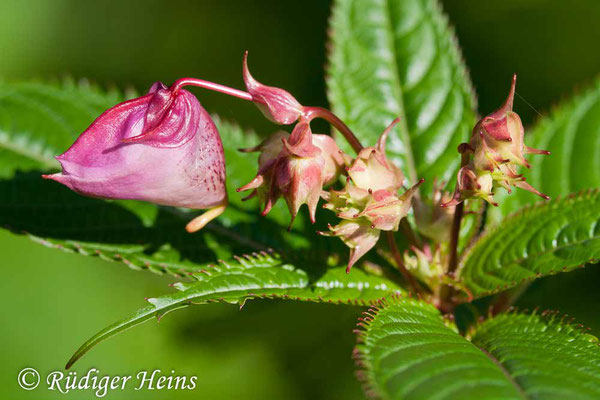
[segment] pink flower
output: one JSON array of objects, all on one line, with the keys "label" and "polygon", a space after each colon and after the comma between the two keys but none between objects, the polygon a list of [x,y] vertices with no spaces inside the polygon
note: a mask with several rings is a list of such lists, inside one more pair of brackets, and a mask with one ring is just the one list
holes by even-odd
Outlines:
[{"label": "pink flower", "polygon": [[121,103],[104,112],[86,129],[66,152],[56,157],[62,167],[62,172],[43,177],[55,180],[86,196],[113,199],[131,199],[147,201],[163,205],[202,209],[224,204],[226,200],[224,155],[221,141],[216,127],[211,118],[192,94],[184,90],[173,92],[158,81],[152,87],[147,95]]}]

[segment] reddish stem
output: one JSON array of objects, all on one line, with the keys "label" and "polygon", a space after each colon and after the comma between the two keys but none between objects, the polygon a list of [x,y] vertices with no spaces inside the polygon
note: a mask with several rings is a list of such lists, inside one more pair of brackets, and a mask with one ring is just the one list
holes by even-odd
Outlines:
[{"label": "reddish stem", "polygon": [[[455,208],[453,223],[451,229],[450,246],[450,250],[447,274],[453,275],[457,268],[458,260],[458,245],[461,223],[464,212],[464,201],[461,201]],[[461,152],[461,168],[465,166],[469,163],[469,146],[465,143],[463,143],[457,147],[460,154]]]},{"label": "reddish stem", "polygon": [[363,148],[362,144],[345,123],[329,110],[321,107],[303,107],[303,117],[309,122],[315,118],[320,118],[325,120],[337,129],[341,133],[356,152],[360,152]]},{"label": "reddish stem", "polygon": [[170,90],[174,93],[176,92],[185,86],[195,86],[211,90],[222,93],[242,99],[250,101],[253,101],[253,97],[250,93],[222,85],[207,81],[199,79],[193,78],[181,78],[171,85]]},{"label": "reddish stem", "polygon": [[456,271],[458,262],[458,245],[460,229],[462,219],[464,212],[464,201],[456,206],[451,230],[450,245],[450,251],[449,258],[447,274],[452,275]]}]

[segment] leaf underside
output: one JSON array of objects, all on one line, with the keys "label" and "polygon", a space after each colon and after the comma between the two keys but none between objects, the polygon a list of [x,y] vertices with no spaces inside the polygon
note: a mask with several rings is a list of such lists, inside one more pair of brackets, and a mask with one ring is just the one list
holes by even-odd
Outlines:
[{"label": "leaf underside", "polygon": [[475,101],[472,88],[455,38],[437,0],[337,0],[334,4],[330,25],[330,50],[327,83],[329,99],[337,115],[348,124],[365,146],[374,145],[378,137],[394,118],[403,117],[399,126],[388,139],[387,154],[401,166],[412,183],[421,178],[426,180],[422,192],[428,193],[434,180],[451,180],[459,159],[456,146],[467,139],[475,120]]},{"label": "leaf underside", "polygon": [[414,299],[396,297],[388,302],[382,302],[380,307],[371,310],[359,325],[363,328],[357,332],[359,341],[355,353],[360,370],[358,375],[364,382],[367,395],[384,399],[428,400],[463,399],[493,400],[532,399],[595,399],[600,395],[600,350],[597,339],[556,318],[548,318],[537,315],[506,314],[495,317],[477,326],[470,341],[458,334],[453,322],[444,319],[432,305]]},{"label": "leaf underside", "polygon": [[139,310],[131,316],[108,327],[90,339],[79,349],[68,363],[67,368],[98,343],[125,330],[155,317],[159,319],[168,312],[190,305],[221,301],[243,305],[246,300],[256,298],[275,298],[340,304],[367,305],[391,293],[400,292],[402,289],[384,278],[368,275],[357,268],[350,274],[345,274],[345,267],[325,268],[300,268],[281,259],[280,255],[261,252],[250,256],[238,257],[231,261],[204,265],[195,272],[190,274],[191,282],[179,282],[173,285],[179,292],[148,299],[151,304]]},{"label": "leaf underside", "polygon": [[600,190],[593,190],[529,207],[506,218],[501,225],[485,232],[463,258],[459,272],[459,280],[477,297],[488,295],[515,286],[520,283],[543,276],[560,272],[565,272],[594,261],[600,259]]}]

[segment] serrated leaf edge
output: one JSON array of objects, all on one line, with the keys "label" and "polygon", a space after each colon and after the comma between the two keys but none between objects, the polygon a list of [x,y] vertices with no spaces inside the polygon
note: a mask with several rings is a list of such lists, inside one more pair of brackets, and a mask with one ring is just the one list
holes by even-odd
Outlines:
[{"label": "serrated leaf edge", "polygon": [[[552,270],[545,274],[539,273],[531,277],[525,278],[519,281],[513,281],[512,284],[500,285],[491,290],[478,293],[475,297],[478,298],[488,296],[511,288],[526,283],[531,282],[542,277],[547,276],[554,275],[562,272],[566,272],[564,267]],[[465,261],[478,245],[483,238],[503,229],[502,222],[481,233],[463,253],[460,260],[458,272],[458,282],[461,282],[461,272],[464,266]],[[593,189],[588,189],[573,193],[563,196],[559,196],[553,199],[552,203],[571,200],[572,201],[582,200],[586,198],[600,195],[600,187]],[[547,201],[541,201],[536,203],[527,205],[505,217],[502,221],[509,219],[515,219],[521,216],[526,215],[531,212],[535,212],[539,210],[552,205]],[[597,263],[598,259],[592,258],[585,262],[570,269],[582,268],[591,263]]]}]

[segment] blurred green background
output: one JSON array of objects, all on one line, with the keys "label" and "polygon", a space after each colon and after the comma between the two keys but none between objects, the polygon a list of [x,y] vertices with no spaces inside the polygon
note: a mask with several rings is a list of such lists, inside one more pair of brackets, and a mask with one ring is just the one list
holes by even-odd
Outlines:
[{"label": "blurred green background", "polygon": [[[326,105],[323,67],[327,58],[325,43],[330,2],[321,0],[252,2],[241,0],[219,1],[161,1],[1,0],[0,5],[0,76],[8,79],[49,78],[68,75],[92,80],[103,86],[133,87],[144,92],[156,79],[169,83],[182,76],[198,77],[241,88],[241,57],[248,48],[250,67],[257,80],[289,89],[303,104]],[[106,398],[148,399],[155,398],[252,399],[351,399],[364,397],[353,377],[351,353],[354,342],[353,328],[361,309],[296,303],[252,301],[241,312],[236,306],[216,305],[191,308],[168,316],[158,324],[150,322],[98,346],[77,365],[80,375],[93,366],[105,374],[127,374],[156,369],[199,377],[195,391],[113,391]],[[66,396],[39,388],[28,393],[17,386],[16,376],[23,367],[35,367],[43,374],[60,368],[79,344],[98,330],[142,305],[145,297],[167,292],[170,278],[129,270],[122,265],[48,249],[23,238],[0,230],[0,266],[5,272],[0,287],[5,305],[0,318],[1,357],[0,374],[0,397],[16,399],[67,398],[95,398],[92,392],[71,393]],[[493,110],[505,97],[511,73],[519,73],[518,92],[531,106],[518,97],[514,106],[528,124],[555,104],[592,80],[600,70],[600,53],[597,49],[600,32],[600,3],[596,0],[513,0],[491,1],[449,0],[442,2],[456,30],[479,97],[481,113]],[[558,308],[599,333],[600,269],[590,268],[538,281],[521,301],[524,307]],[[207,110],[266,134],[276,129],[249,104],[214,93],[195,91]]]}]

